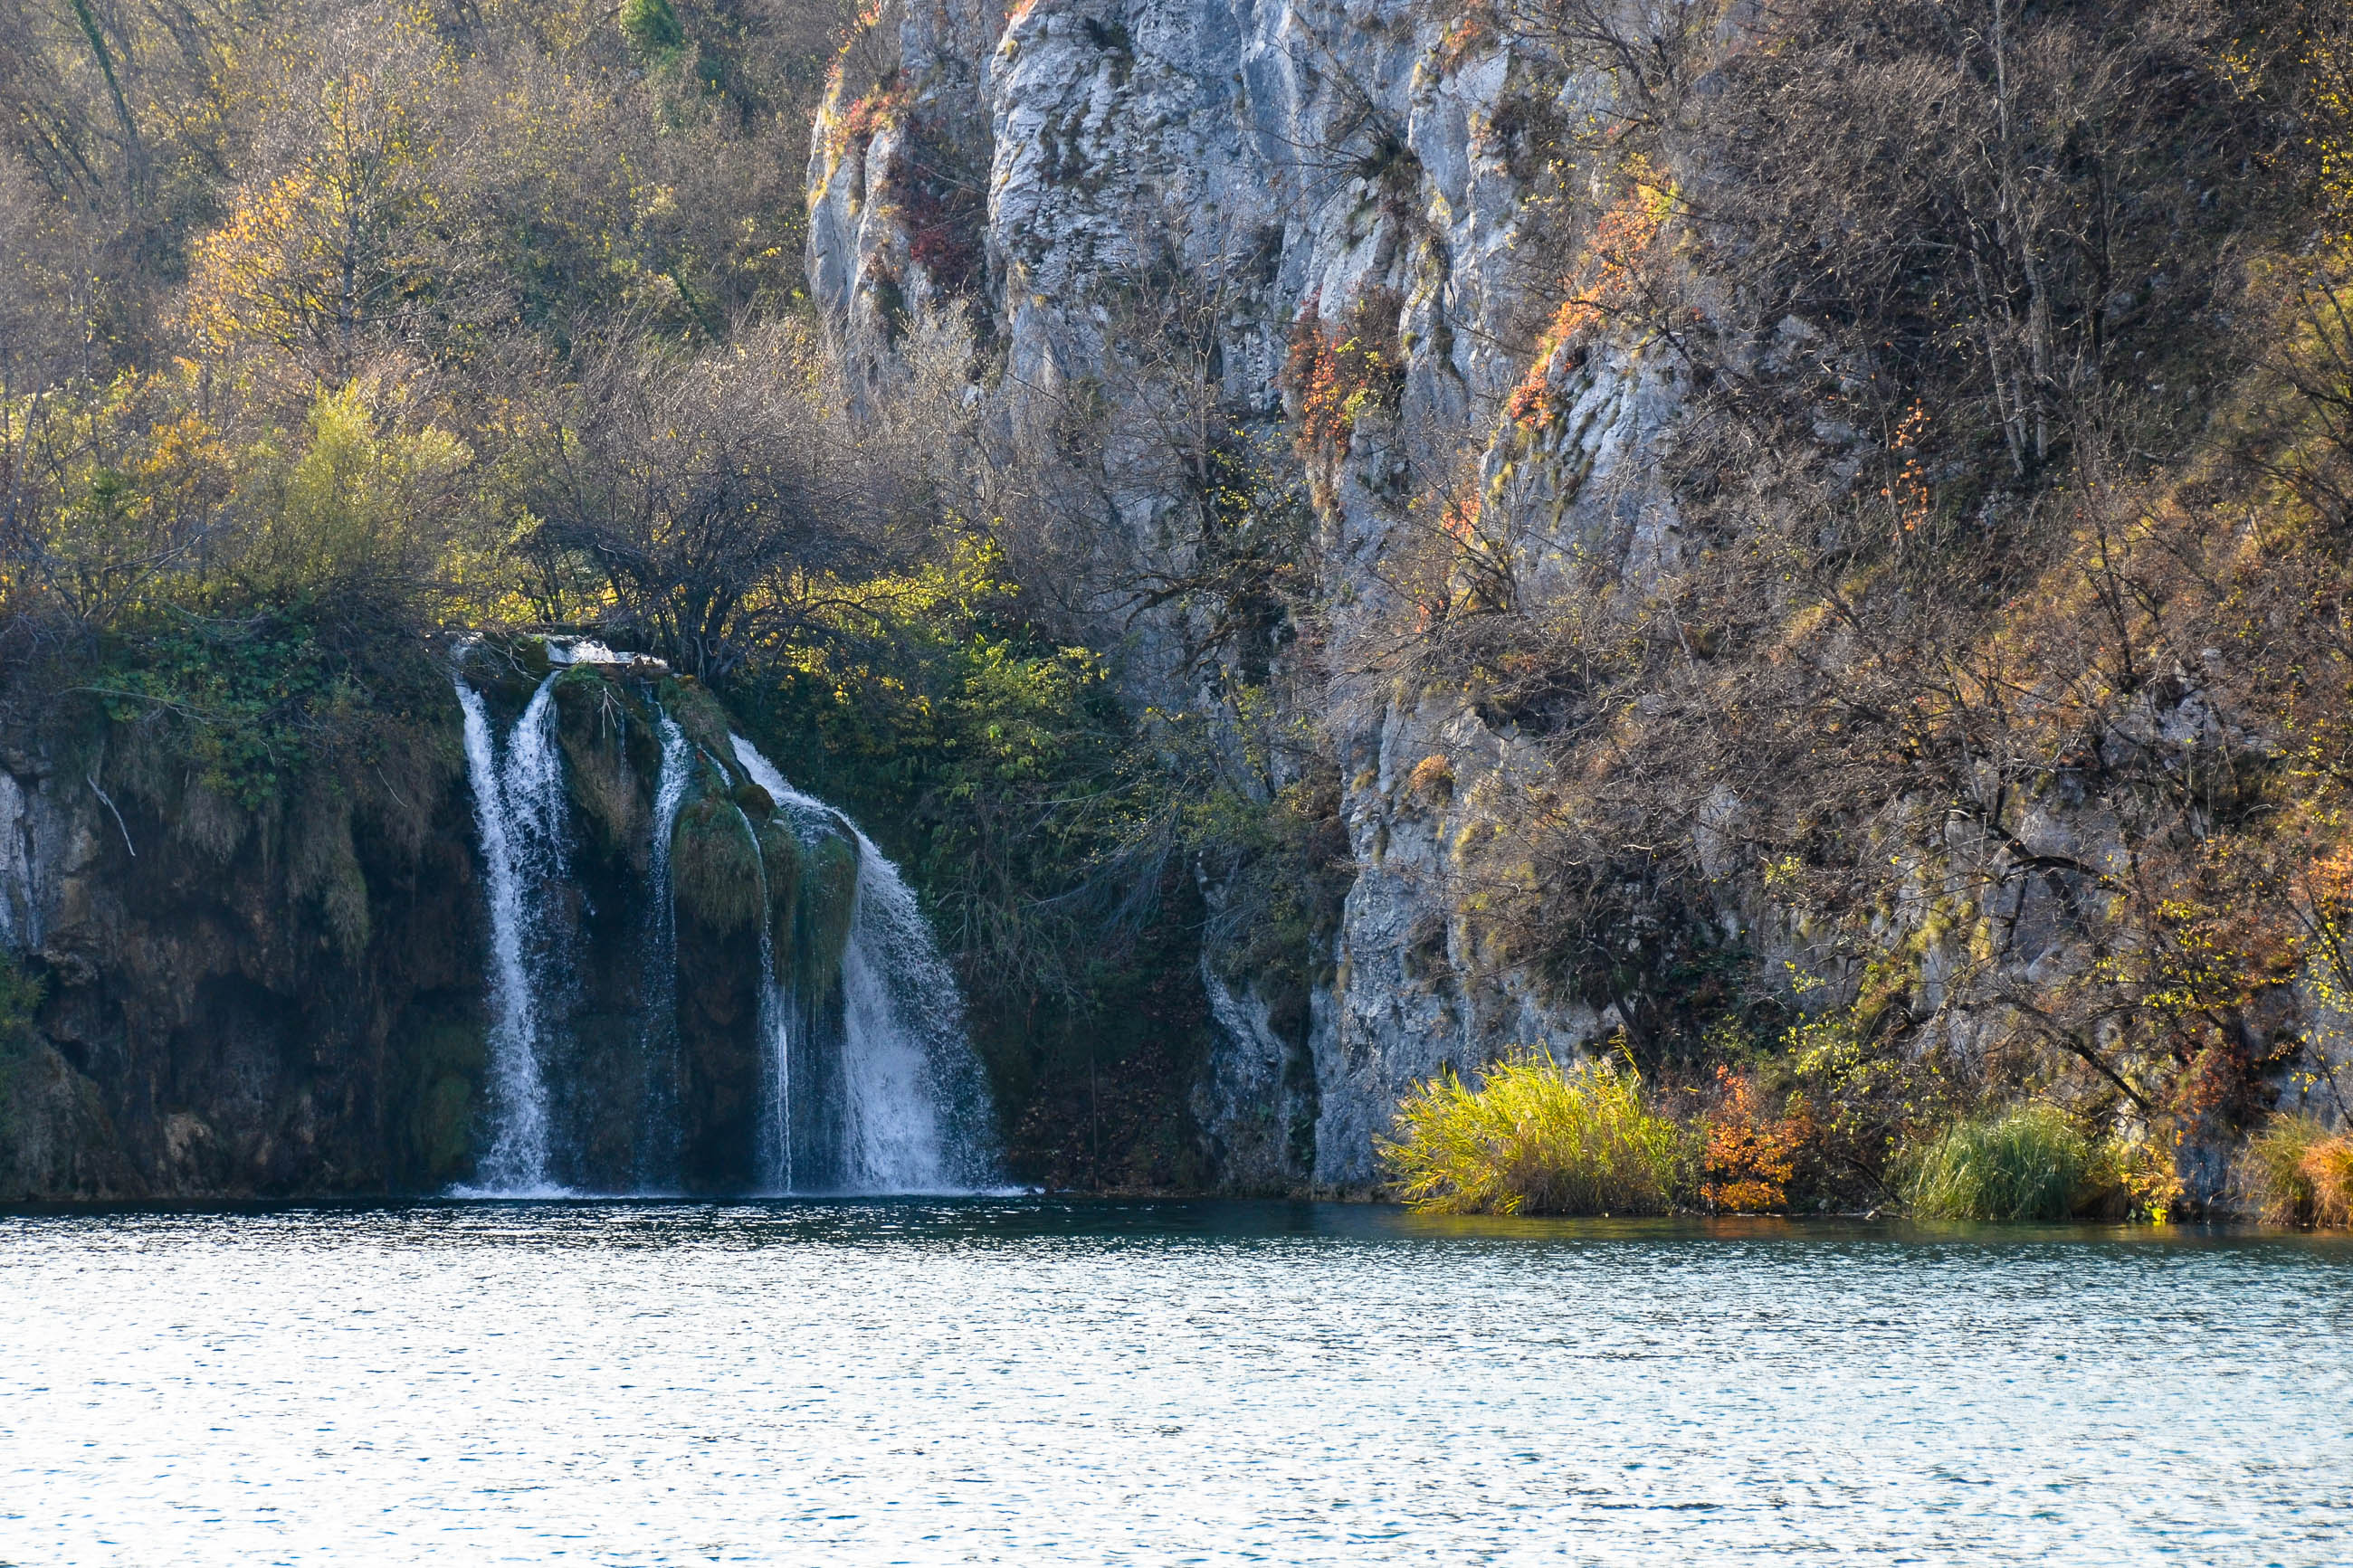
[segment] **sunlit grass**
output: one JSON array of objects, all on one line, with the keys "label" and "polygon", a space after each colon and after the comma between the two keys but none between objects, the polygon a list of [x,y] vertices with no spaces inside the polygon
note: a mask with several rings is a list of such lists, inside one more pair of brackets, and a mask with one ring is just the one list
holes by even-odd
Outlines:
[{"label": "sunlit grass", "polygon": [[2353,1136],[2342,1131],[2332,1134],[2319,1121],[2309,1116],[2286,1114],[2274,1116],[2251,1142],[2241,1164],[2241,1184],[2245,1195],[2261,1219],[2272,1224],[2340,1226],[2353,1222]]},{"label": "sunlit grass", "polygon": [[1474,1089],[1450,1071],[1416,1087],[1401,1104],[1394,1124],[1396,1138],[1378,1142],[1379,1152],[1403,1201],[1420,1212],[1466,1214],[1651,1215],[1670,1212],[1688,1159],[1683,1134],[1672,1123],[1645,1108],[1638,1075],[1606,1062],[1560,1066],[1548,1054],[1530,1052],[1493,1064]]},{"label": "sunlit grass", "polygon": [[1905,1196],[1915,1216],[1936,1219],[1998,1221],[2063,1219],[2073,1213],[2090,1171],[2094,1153],[2090,1141],[2065,1113],[2051,1106],[2031,1104],[1959,1121],[1913,1155]]}]

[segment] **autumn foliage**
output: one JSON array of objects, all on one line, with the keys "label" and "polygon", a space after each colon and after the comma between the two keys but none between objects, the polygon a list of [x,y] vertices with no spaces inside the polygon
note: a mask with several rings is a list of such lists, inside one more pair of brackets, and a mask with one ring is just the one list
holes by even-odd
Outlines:
[{"label": "autumn foliage", "polygon": [[1402,387],[1404,362],[1397,343],[1402,300],[1392,291],[1374,289],[1359,299],[1327,328],[1317,300],[1311,298],[1301,309],[1293,326],[1282,386],[1296,406],[1296,446],[1303,458],[1327,464],[1345,456],[1357,419],[1370,410],[1394,408]]},{"label": "autumn foliage", "polygon": [[1803,1095],[1791,1095],[1780,1115],[1769,1114],[1755,1079],[1722,1066],[1717,1068],[1718,1102],[1706,1117],[1699,1201],[1709,1209],[1726,1213],[1770,1213],[1787,1209],[1800,1155],[1817,1133],[1810,1109]]},{"label": "autumn foliage", "polygon": [[1645,299],[1651,289],[1644,276],[1678,198],[1673,185],[1637,158],[1629,164],[1623,194],[1601,216],[1558,287],[1563,297],[1539,342],[1526,374],[1506,402],[1507,416],[1516,423],[1541,426],[1562,412],[1556,384],[1563,350],[1575,354],[1620,316]]},{"label": "autumn foliage", "polygon": [[1418,1209],[1440,1213],[1636,1215],[1668,1213],[1677,1203],[1684,1159],[1681,1130],[1648,1107],[1637,1075],[1611,1062],[1557,1064],[1548,1053],[1523,1051],[1489,1066],[1474,1088],[1450,1071],[1417,1086],[1398,1111],[1393,1136],[1377,1145],[1402,1199]]}]

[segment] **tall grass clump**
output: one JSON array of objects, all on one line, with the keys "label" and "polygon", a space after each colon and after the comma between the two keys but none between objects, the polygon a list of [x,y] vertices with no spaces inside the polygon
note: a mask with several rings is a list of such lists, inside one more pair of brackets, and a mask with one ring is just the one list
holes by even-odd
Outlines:
[{"label": "tall grass clump", "polygon": [[1958,1122],[1914,1155],[1904,1192],[1914,1215],[1935,1219],[1999,1221],[2062,1219],[2073,1213],[2091,1169],[2094,1152],[2089,1140],[2063,1111],[2046,1105],[2030,1105],[1990,1113]]},{"label": "tall grass clump", "polygon": [[1564,1068],[1547,1053],[1525,1051],[1491,1065],[1474,1089],[1450,1070],[1416,1087],[1401,1104],[1394,1123],[1395,1139],[1379,1141],[1377,1150],[1404,1202],[1419,1212],[1459,1214],[1661,1214],[1671,1210],[1686,1159],[1682,1134],[1672,1122],[1645,1109],[1638,1074],[1609,1063],[1579,1063]]},{"label": "tall grass clump", "polygon": [[2330,1131],[2319,1120],[2307,1115],[2283,1114],[2273,1117],[2251,1141],[2240,1164],[2239,1183],[2243,1199],[2263,1222],[2279,1225],[2339,1226],[2353,1223],[2353,1133]]}]

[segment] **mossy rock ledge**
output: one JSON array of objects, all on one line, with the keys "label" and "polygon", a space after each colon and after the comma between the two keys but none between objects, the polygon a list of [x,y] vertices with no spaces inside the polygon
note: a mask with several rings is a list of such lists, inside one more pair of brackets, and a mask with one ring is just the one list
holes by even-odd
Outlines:
[{"label": "mossy rock ledge", "polygon": [[[266,799],[234,798],[211,784],[160,721],[111,718],[93,704],[57,703],[0,739],[0,816],[29,857],[0,944],[21,1014],[0,1046],[0,1200],[195,1198],[422,1193],[472,1182],[492,1135],[489,896],[457,702],[447,700],[449,657],[483,700],[502,753],[531,698],[549,680],[567,806],[560,854],[530,870],[541,1066],[552,1131],[548,1179],[580,1190],[754,1191],[772,995],[788,1002],[814,1108],[843,1018],[839,977],[856,897],[858,844],[846,824],[777,805],[734,760],[729,713],[710,691],[645,661],[566,662],[539,638],[512,637],[427,652],[411,705],[376,716],[366,749],[285,778]],[[692,773],[671,831],[666,898],[653,846],[665,710],[690,740]]]}]

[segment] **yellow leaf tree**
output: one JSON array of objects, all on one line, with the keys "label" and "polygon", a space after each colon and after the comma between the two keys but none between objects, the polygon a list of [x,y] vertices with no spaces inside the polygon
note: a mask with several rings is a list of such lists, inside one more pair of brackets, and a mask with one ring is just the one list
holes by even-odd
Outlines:
[{"label": "yellow leaf tree", "polygon": [[228,219],[195,247],[184,323],[205,346],[223,355],[255,348],[276,353],[316,384],[345,384],[396,318],[402,300],[425,281],[411,239],[435,204],[433,171],[444,151],[427,111],[435,88],[452,75],[448,53],[415,21],[397,17],[389,22],[338,34],[317,59],[294,62],[290,74],[302,85],[269,108],[269,172],[244,183]]}]

